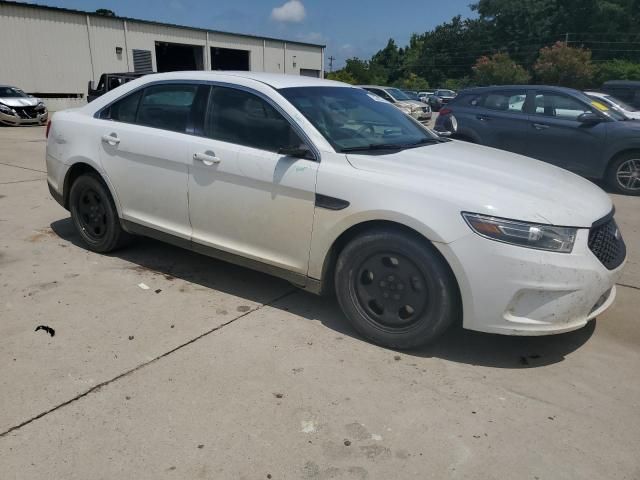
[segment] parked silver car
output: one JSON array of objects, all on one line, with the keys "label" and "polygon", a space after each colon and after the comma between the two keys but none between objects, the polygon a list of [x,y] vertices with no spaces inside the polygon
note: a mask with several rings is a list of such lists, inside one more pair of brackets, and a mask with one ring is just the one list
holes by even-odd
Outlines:
[{"label": "parked silver car", "polygon": [[388,101],[410,116],[423,123],[427,123],[432,117],[432,113],[431,108],[420,101],[412,99],[404,92],[398,88],[370,85],[360,85],[359,87],[364,89]]},{"label": "parked silver car", "polygon": [[46,123],[48,119],[48,112],[45,105],[40,99],[30,96],[20,89],[16,87],[5,85],[0,85],[0,123],[15,126],[29,124],[38,124],[42,125]]}]

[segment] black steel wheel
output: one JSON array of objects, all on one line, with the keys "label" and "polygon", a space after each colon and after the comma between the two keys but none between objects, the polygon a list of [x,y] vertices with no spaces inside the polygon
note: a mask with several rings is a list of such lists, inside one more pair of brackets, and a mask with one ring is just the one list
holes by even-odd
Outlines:
[{"label": "black steel wheel", "polygon": [[77,178],[71,187],[69,199],[69,205],[73,222],[76,229],[84,242],[90,250],[101,253],[107,253],[119,247],[127,235],[121,228],[115,205],[109,191],[100,177],[95,174],[86,174]]},{"label": "black steel wheel", "polygon": [[411,348],[430,342],[442,333],[459,317],[459,296],[455,279],[446,261],[426,240],[398,231],[372,231],[356,238],[344,248],[337,261],[335,282],[337,297],[345,314],[359,333],[375,343],[393,348]]}]

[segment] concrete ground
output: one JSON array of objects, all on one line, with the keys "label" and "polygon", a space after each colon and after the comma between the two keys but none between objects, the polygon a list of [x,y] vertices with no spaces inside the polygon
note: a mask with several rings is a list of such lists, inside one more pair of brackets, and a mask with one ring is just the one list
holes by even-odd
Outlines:
[{"label": "concrete ground", "polygon": [[[552,337],[530,338],[505,337],[455,330],[436,345],[414,352],[396,352],[365,343],[348,327],[335,301],[301,292],[282,281],[147,239],[106,257],[83,249],[65,211],[49,197],[44,172],[44,129],[38,128],[0,128],[0,479],[417,479],[640,479],[640,198],[614,196],[620,225],[629,247],[629,263],[618,287],[618,300],[610,311],[581,331]],[[34,329],[41,324],[55,329],[55,336]]]}]

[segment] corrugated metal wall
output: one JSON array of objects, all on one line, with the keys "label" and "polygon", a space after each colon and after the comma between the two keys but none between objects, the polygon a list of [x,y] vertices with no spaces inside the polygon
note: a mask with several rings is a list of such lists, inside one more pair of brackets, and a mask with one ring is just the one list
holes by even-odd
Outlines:
[{"label": "corrugated metal wall", "polygon": [[154,70],[157,69],[155,47],[155,41],[204,46],[204,69],[211,69],[210,47],[216,47],[249,50],[250,70],[277,73],[299,74],[301,68],[322,70],[323,60],[323,51],[321,47],[214,32],[145,23],[128,20],[9,4],[0,3],[0,82],[18,86],[29,92],[75,94],[86,95],[88,80],[97,81],[102,73],[133,71],[132,49],[151,50]]}]

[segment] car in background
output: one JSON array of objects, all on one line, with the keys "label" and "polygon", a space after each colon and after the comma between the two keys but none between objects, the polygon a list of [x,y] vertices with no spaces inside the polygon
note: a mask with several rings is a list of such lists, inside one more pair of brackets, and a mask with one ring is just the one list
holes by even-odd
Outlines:
[{"label": "car in background", "polygon": [[88,84],[87,102],[90,102],[110,91],[116,88],[144,75],[145,74],[130,72],[126,72],[124,73],[103,73],[100,77],[97,88],[94,88],[94,82],[89,80]]},{"label": "car in background", "polygon": [[[283,278],[313,293],[335,294],[348,320],[367,339],[390,348],[412,348],[434,340],[452,325],[504,335],[546,335],[579,329],[613,305],[627,250],[615,223],[612,200],[600,188],[570,172],[510,153],[441,138],[379,97],[343,83],[305,77],[249,72],[174,72],[137,79],[80,108],[57,113],[51,121],[46,148],[47,179],[52,197],[68,210],[79,240],[90,250],[106,254],[122,245],[128,234],[141,234]],[[88,302],[87,312],[99,307]]]},{"label": "car in background", "polygon": [[28,125],[42,125],[46,123],[48,119],[48,111],[43,101],[28,94],[16,87],[7,85],[0,85],[0,123],[11,126]]},{"label": "car in background", "polygon": [[620,80],[606,81],[602,86],[601,90],[615,97],[636,108],[640,109],[640,81]]},{"label": "car in background", "polygon": [[456,93],[452,90],[446,89],[437,89],[428,99],[430,105],[433,111],[439,111],[443,106],[448,104],[452,100],[456,97]]},{"label": "car in background", "polygon": [[585,94],[593,100],[603,103],[610,108],[618,111],[628,118],[631,119],[636,120],[640,119],[640,110],[639,110],[632,106],[627,104],[623,101],[606,93],[591,91],[586,91]]},{"label": "car in background", "polygon": [[426,103],[428,103],[428,98],[434,94],[434,91],[419,91],[418,94],[419,99],[423,102]]},{"label": "car in background", "polygon": [[422,123],[428,123],[432,117],[432,112],[430,107],[425,105],[418,100],[413,99],[400,89],[392,87],[369,85],[362,85],[358,88],[362,88],[393,104],[405,113]]},{"label": "car in background", "polygon": [[416,91],[402,89],[401,91],[405,93],[407,96],[413,100],[419,101],[418,92]]},{"label": "car in background", "polygon": [[452,137],[529,156],[567,169],[588,178],[603,179],[618,193],[640,196],[640,122],[629,120],[621,114],[600,102],[593,101],[583,93],[572,89],[548,86],[519,86],[479,87],[465,90],[446,107],[441,110],[435,126],[436,131],[448,131],[452,133]]}]

